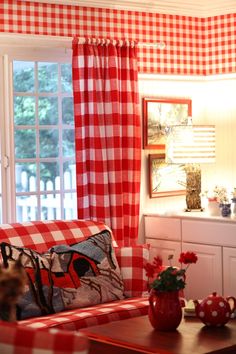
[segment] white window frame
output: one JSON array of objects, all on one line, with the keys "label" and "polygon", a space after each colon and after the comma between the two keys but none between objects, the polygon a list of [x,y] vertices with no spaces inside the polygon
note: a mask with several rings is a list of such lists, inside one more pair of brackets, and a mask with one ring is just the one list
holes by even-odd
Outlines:
[{"label": "white window frame", "polygon": [[72,58],[72,38],[66,38],[43,36],[0,34],[0,122],[1,160],[2,188],[2,202],[3,206],[2,223],[11,222],[16,222],[16,199],[15,176],[14,140],[14,128],[13,105],[13,84],[12,76],[13,60],[36,61],[52,61],[61,63],[66,62],[71,62]]}]

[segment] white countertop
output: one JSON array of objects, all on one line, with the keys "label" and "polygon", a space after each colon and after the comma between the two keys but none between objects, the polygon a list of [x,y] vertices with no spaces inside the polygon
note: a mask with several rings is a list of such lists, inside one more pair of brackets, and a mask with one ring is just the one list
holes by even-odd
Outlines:
[{"label": "white countertop", "polygon": [[143,216],[148,216],[167,217],[175,218],[188,219],[195,219],[207,221],[222,222],[232,223],[236,223],[236,216],[231,214],[232,215],[227,217],[217,216],[212,216],[208,213],[204,211],[194,211],[190,212],[180,211],[167,211],[163,213],[146,213],[144,212]]}]

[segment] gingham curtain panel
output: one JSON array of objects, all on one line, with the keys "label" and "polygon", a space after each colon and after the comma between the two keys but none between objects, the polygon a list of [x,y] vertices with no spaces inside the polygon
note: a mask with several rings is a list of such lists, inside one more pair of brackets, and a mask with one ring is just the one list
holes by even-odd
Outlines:
[{"label": "gingham curtain panel", "polygon": [[141,141],[138,88],[137,58],[135,44],[121,41],[87,40],[84,44],[80,44],[77,38],[73,40],[73,78],[75,125],[76,157],[77,187],[78,217],[82,219],[100,220],[106,223],[112,230],[117,243],[121,246],[128,246],[136,243],[138,235],[139,206],[141,156]]},{"label": "gingham curtain panel", "polygon": [[18,326],[17,324],[0,321],[0,353],[3,354],[87,354],[89,346],[88,340],[82,333],[55,329],[43,330],[34,329]]}]

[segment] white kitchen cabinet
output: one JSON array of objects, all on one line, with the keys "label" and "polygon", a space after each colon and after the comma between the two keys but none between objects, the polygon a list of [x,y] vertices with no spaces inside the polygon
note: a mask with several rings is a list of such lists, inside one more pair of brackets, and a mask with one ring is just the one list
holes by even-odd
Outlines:
[{"label": "white kitchen cabinet", "polygon": [[224,290],[224,295],[227,296],[234,296],[236,299],[236,248],[223,247],[223,274],[224,284],[223,282]]},{"label": "white kitchen cabinet", "polygon": [[185,294],[187,299],[200,299],[204,298],[215,291],[220,295],[227,296],[231,295],[236,297],[236,219],[219,217],[211,217],[202,213],[183,213],[179,215],[172,216],[145,215],[145,235],[146,243],[151,243],[151,258],[158,253],[162,256],[165,264],[167,264],[167,258],[170,253],[174,255],[173,265],[179,265],[178,259],[181,251],[194,251],[198,256],[198,263],[190,265],[187,271]]},{"label": "white kitchen cabinet", "polygon": [[220,295],[222,295],[222,248],[219,246],[205,245],[194,243],[187,243],[183,242],[182,245],[182,252],[190,251],[194,252],[198,255],[198,260],[196,264],[190,264],[186,272],[186,278],[185,297],[188,299],[203,299],[214,291],[215,291]]}]

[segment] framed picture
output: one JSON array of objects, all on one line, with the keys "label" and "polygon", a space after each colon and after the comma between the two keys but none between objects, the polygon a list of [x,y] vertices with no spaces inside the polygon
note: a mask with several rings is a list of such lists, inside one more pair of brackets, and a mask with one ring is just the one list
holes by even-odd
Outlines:
[{"label": "framed picture", "polygon": [[164,149],[166,141],[166,135],[168,132],[168,127],[172,125],[188,125],[188,118],[192,116],[192,103],[191,99],[177,98],[148,98],[144,97],[142,101],[143,107],[143,135],[144,149]]},{"label": "framed picture", "polygon": [[165,154],[149,154],[149,188],[149,192],[150,198],[166,197],[168,196],[185,195],[186,193],[186,174],[184,168],[184,164],[169,164],[165,162]]}]

